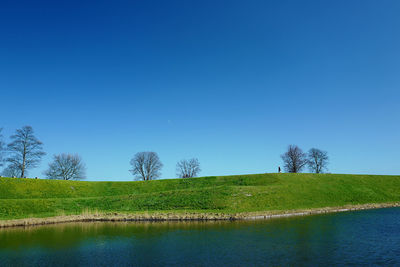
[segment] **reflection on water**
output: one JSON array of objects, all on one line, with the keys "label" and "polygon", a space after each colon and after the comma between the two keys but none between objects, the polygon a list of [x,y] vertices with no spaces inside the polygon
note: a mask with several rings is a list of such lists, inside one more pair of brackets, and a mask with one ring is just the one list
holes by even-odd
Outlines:
[{"label": "reflection on water", "polygon": [[8,228],[0,230],[0,266],[168,266],[174,265],[183,266],[235,266],[286,265],[366,265],[400,265],[400,208],[384,209],[263,221],[229,222],[208,222],[106,223],[79,223],[23,228]]}]

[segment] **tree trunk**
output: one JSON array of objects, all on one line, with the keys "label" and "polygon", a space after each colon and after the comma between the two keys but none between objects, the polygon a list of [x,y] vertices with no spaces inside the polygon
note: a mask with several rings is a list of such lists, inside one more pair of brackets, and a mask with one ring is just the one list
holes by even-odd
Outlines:
[{"label": "tree trunk", "polygon": [[25,170],[26,154],[26,147],[24,147],[23,158],[22,168],[21,173],[21,177],[19,178],[24,178]]}]

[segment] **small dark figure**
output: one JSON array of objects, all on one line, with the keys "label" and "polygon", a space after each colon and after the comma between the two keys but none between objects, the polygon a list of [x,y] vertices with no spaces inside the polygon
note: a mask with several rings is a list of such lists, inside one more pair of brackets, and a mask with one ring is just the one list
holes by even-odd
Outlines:
[{"label": "small dark figure", "polygon": [[281,173],[281,167],[279,165],[278,169],[278,173]]}]

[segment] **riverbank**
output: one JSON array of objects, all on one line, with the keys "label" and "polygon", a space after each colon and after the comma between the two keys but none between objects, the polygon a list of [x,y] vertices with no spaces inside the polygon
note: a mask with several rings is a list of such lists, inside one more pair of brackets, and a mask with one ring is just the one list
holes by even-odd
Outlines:
[{"label": "riverbank", "polygon": [[371,209],[396,207],[400,207],[400,202],[395,203],[366,204],[360,205],[348,205],[341,207],[331,207],[303,210],[296,210],[269,212],[238,213],[236,214],[214,213],[177,213],[171,212],[131,214],[107,213],[91,213],[77,215],[61,216],[42,218],[34,218],[11,220],[4,220],[0,221],[0,228],[13,227],[23,227],[41,225],[64,223],[83,222],[136,222],[179,221],[206,221],[229,220],[265,220],[277,218],[314,215],[330,213],[344,212]]},{"label": "riverbank", "polygon": [[21,225],[25,221],[41,222],[42,218],[54,218],[49,220],[59,221],[80,220],[109,220],[140,220],[185,219],[189,220],[218,219],[240,219],[244,217],[253,217],[324,210],[328,207],[338,207],[329,209],[340,209],[345,207],[370,206],[374,203],[400,203],[400,176],[324,174],[259,174],[255,175],[246,175],[157,180],[153,181],[119,182],[98,182],[5,178],[0,178],[0,225],[7,221],[16,221]]}]

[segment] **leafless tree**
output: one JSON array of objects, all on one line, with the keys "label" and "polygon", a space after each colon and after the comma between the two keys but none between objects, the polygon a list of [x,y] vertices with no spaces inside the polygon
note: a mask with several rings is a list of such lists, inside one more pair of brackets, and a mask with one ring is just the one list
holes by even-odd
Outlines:
[{"label": "leafless tree", "polygon": [[85,179],[85,169],[86,171],[85,165],[82,160],[80,156],[76,154],[75,155],[69,154],[63,154],[59,155],[54,155],[53,162],[49,163],[49,169],[44,173],[48,179],[71,180],[78,180]]},{"label": "leafless tree", "polygon": [[325,151],[320,150],[315,148],[311,148],[313,149],[310,149],[307,155],[308,159],[308,166],[311,171],[315,173],[323,173],[323,171],[327,170],[328,160],[329,160],[328,153]]},{"label": "leafless tree", "polygon": [[160,172],[163,166],[156,152],[139,152],[131,159],[130,164],[132,165],[132,169],[130,171],[134,176],[135,174],[137,179],[145,181],[157,179],[161,174]]},{"label": "leafless tree", "polygon": [[292,173],[296,173],[301,172],[301,171],[307,163],[307,156],[298,146],[294,145],[289,145],[287,152],[282,155],[281,156],[282,159],[284,163],[284,168],[286,172]]},{"label": "leafless tree", "polygon": [[201,170],[200,168],[200,164],[197,158],[193,158],[189,160],[182,160],[178,162],[176,167],[177,175],[181,178],[187,178],[196,177]]},{"label": "leafless tree", "polygon": [[21,173],[19,168],[16,166],[11,164],[7,166],[2,172],[2,176],[7,177],[18,177],[20,174]]},{"label": "leafless tree", "polygon": [[10,164],[16,167],[20,170],[20,177],[24,177],[28,169],[36,167],[40,162],[41,159],[45,154],[42,149],[42,142],[37,139],[34,135],[34,132],[31,126],[25,126],[20,129],[16,130],[16,134],[10,137],[12,141],[7,147],[9,152],[11,153],[7,160]]}]

